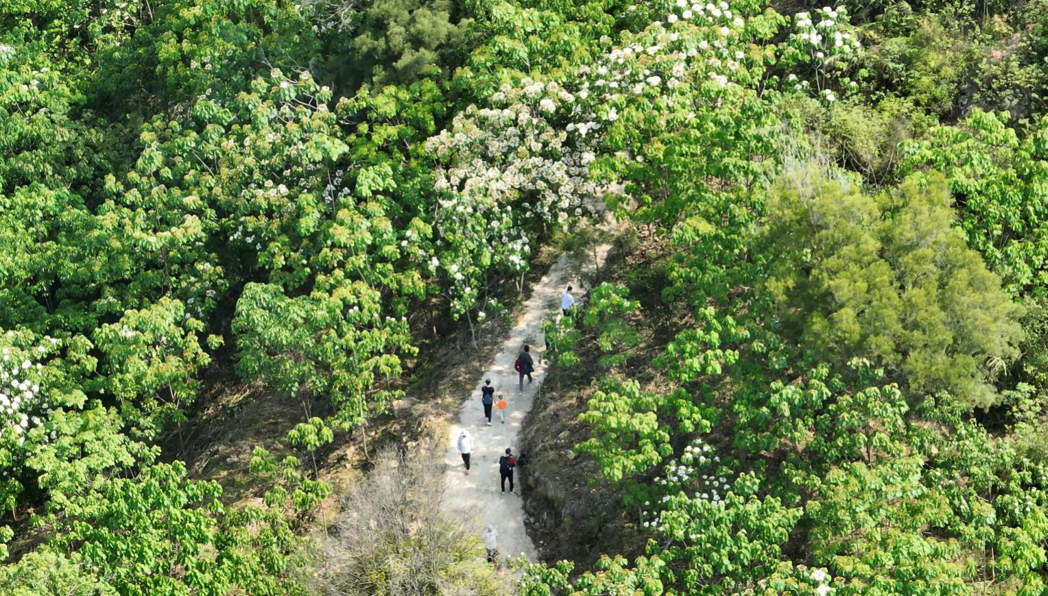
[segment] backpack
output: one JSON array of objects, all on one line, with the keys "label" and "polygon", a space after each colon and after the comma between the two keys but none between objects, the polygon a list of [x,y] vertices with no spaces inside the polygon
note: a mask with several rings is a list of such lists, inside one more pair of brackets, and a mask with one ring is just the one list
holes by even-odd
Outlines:
[{"label": "backpack", "polygon": [[523,361],[522,356],[518,355],[518,359],[517,357],[514,367],[514,368],[517,372],[521,372],[523,368]]},{"label": "backpack", "polygon": [[500,472],[506,472],[511,471],[516,464],[516,459],[512,456],[502,456],[499,461],[500,467]]}]

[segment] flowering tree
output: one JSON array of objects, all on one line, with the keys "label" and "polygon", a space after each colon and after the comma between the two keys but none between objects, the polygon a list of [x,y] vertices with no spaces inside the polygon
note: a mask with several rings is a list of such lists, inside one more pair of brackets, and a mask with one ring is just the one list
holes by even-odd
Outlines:
[{"label": "flowering tree", "polygon": [[[846,6],[835,8],[828,6],[810,12],[800,12],[794,15],[793,30],[783,50],[783,66],[792,72],[786,77],[787,89],[814,92],[827,102],[834,102],[838,92],[851,93],[859,87],[857,81],[848,78],[849,70],[856,62],[862,45],[858,38],[857,30],[848,23],[848,15]],[[801,71],[800,78],[796,71]]]},{"label": "flowering tree", "polygon": [[556,115],[569,110],[577,98],[556,83],[524,79],[516,87],[506,84],[490,98],[488,108],[469,107],[456,116],[449,127],[426,143],[442,166],[436,170],[435,189],[443,195],[436,209],[435,225],[437,252],[430,264],[433,272],[442,271],[448,278],[454,316],[458,317],[477,307],[484,274],[489,269],[518,273],[526,270],[537,235],[547,224],[567,228],[571,220],[589,211],[599,188],[587,169],[595,158],[583,139],[569,141],[568,134],[554,126]]},{"label": "flowering tree", "polygon": [[[0,432],[0,503],[5,509],[14,511],[17,503],[16,498],[22,489],[21,478],[26,457],[31,453],[33,440],[45,440],[54,435],[50,429],[48,417],[52,410],[46,393],[41,392],[39,370],[23,351],[13,347],[2,347],[0,351]],[[32,442],[26,446],[27,437]]]}]

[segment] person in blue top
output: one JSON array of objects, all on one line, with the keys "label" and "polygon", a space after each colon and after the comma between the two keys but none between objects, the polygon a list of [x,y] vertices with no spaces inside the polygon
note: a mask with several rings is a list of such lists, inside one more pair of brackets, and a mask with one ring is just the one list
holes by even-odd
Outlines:
[{"label": "person in blue top", "polygon": [[482,388],[482,402],[484,410],[484,415],[487,420],[487,425],[492,425],[492,407],[494,399],[495,388],[491,386],[491,380],[486,378],[485,384]]}]

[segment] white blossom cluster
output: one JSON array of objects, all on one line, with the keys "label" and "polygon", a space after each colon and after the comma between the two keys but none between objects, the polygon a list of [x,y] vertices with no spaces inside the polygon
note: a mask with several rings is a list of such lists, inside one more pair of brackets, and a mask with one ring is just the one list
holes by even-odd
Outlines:
[{"label": "white blossom cluster", "polygon": [[313,23],[312,30],[316,33],[330,33],[349,34],[355,31],[361,20],[363,9],[363,3],[355,0],[301,0],[290,5],[297,11],[303,11]]},{"label": "white blossom cluster", "polygon": [[140,21],[139,15],[141,7],[138,3],[123,1],[119,1],[107,6],[100,8],[100,23],[115,29],[119,29],[137,27]]},{"label": "white blossom cluster", "polygon": [[524,79],[517,89],[507,84],[491,97],[489,107],[471,106],[456,116],[449,127],[427,141],[426,146],[444,165],[435,171],[435,189],[442,193],[435,222],[438,246],[445,247],[440,259],[434,257],[430,264],[433,269],[443,268],[467,303],[477,290],[469,285],[476,270],[473,264],[482,251],[490,256],[492,263],[516,272],[525,269],[533,246],[523,224],[538,221],[566,227],[570,217],[584,214],[587,202],[598,194],[598,187],[589,174],[589,165],[595,158],[585,143],[569,143],[567,133],[550,122],[558,113],[574,104],[576,97],[556,83]]},{"label": "white blossom cluster", "polygon": [[703,471],[709,471],[720,463],[720,457],[715,454],[712,446],[700,439],[695,439],[691,445],[686,446],[680,460],[670,460],[664,466],[665,475],[654,478],[653,483],[666,492],[660,502],[656,502],[653,509],[651,501],[645,502],[645,508],[642,512],[643,526],[659,533],[668,529],[659,512],[672,498],[672,494],[681,495],[696,502],[705,502],[721,508],[726,506],[725,499],[731,483],[724,473],[719,470],[715,473],[702,474]]},{"label": "white blossom cluster", "polygon": [[330,181],[325,187],[322,193],[322,199],[329,205],[335,203],[336,200],[344,200],[351,192],[349,186],[343,186],[342,183],[345,173],[345,169],[340,169],[335,172]]},{"label": "white blossom cluster", "polygon": [[255,233],[244,230],[245,223],[250,228],[258,227],[246,217],[241,217],[241,222],[235,231],[230,236],[230,240],[242,241],[248,249],[253,249],[257,252],[261,252],[263,248],[261,232]]},{"label": "white blossom cluster", "polygon": [[689,87],[684,82],[709,81],[717,88],[725,88],[735,84],[735,79],[744,71],[747,59],[742,35],[746,26],[745,18],[733,10],[728,2],[706,3],[676,0],[664,22],[654,22],[630,43],[607,52],[592,66],[582,66],[579,70],[580,85],[576,94],[583,102],[572,111],[576,121],[567,129],[581,139],[588,139],[605,124],[615,123],[632,97],[645,97],[673,104],[675,90]]},{"label": "white blossom cluster", "polygon": [[[835,591],[829,584],[833,579],[826,568],[816,568],[810,569],[804,565],[797,565],[794,577],[799,580],[806,580],[804,587],[814,587],[814,593],[820,596],[825,596]],[[762,579],[757,582],[758,587],[766,588],[768,583],[767,579]]]},{"label": "white blossom cluster", "polygon": [[202,260],[193,264],[196,274],[188,277],[180,289],[179,295],[184,297],[184,319],[194,318],[205,320],[216,306],[220,294],[229,288],[222,269],[209,262]]},{"label": "white blossom cluster", "polygon": [[815,590],[818,596],[825,596],[834,590],[827,583],[832,579],[825,569],[821,568],[815,568],[810,575],[810,579],[817,584],[816,590]]},{"label": "white blossom cluster", "polygon": [[[810,56],[816,68],[816,81],[820,96],[827,102],[836,101],[836,94],[825,85],[833,74],[829,68],[830,63],[841,65],[855,55],[861,47],[861,43],[850,28],[846,7],[834,8],[827,6],[809,13],[801,12],[795,15],[794,30],[790,38]],[[792,74],[787,78],[797,92],[811,88],[807,81],[800,81]],[[841,83],[845,88],[853,89],[857,87],[857,81],[845,79]]]},{"label": "white blossom cluster", "polygon": [[[1018,496],[1010,496],[1006,499],[997,498],[994,504],[998,509],[1002,509],[1000,501],[1004,501],[1003,506],[1012,516],[1018,520],[1028,517],[1034,508],[1038,507],[1037,501],[1031,496],[1029,490]],[[966,499],[962,497],[961,504],[967,507],[968,504]]]},{"label": "white blossom cluster", "polygon": [[[33,363],[27,352],[9,347],[2,347],[0,351],[0,442],[13,442],[20,446],[24,444],[26,437],[33,429],[46,425],[53,408],[39,385],[42,367],[40,363]],[[11,472],[17,471],[0,468],[0,476],[5,477]],[[41,345],[33,349],[40,354],[46,353],[46,348]],[[53,344],[58,343],[54,338],[46,337],[45,340]],[[53,429],[49,436],[53,439],[55,434]]]},{"label": "white blossom cluster", "polygon": [[[686,88],[685,81],[701,76],[715,88],[728,88],[747,62],[743,35],[747,21],[726,2],[708,3],[678,1],[668,5],[667,25],[656,21],[630,43],[607,52],[594,66],[581,66],[567,88],[554,82],[524,79],[514,86],[504,85],[485,108],[471,107],[456,117],[450,126],[426,144],[446,166],[436,172],[436,189],[445,193],[436,218],[437,245],[443,249],[430,263],[433,270],[444,268],[466,306],[475,292],[472,261],[484,250],[494,262],[515,271],[524,269],[532,247],[520,223],[528,219],[563,225],[586,212],[587,199],[597,194],[597,186],[588,171],[601,149],[602,131],[619,117],[632,97],[661,98],[672,104],[675,89]],[[566,116],[570,121],[560,130],[552,122]],[[533,206],[525,213],[520,209],[522,196]],[[633,156],[640,163],[643,155]]]},{"label": "white blossom cluster", "polygon": [[843,32],[839,29],[840,25],[839,18],[846,21],[847,17],[846,7],[835,8],[825,7],[815,10],[815,17],[804,11],[796,15],[795,31],[794,36],[808,43],[815,52],[821,51],[828,42],[836,52],[849,53],[861,47],[861,43],[848,32]]},{"label": "white blossom cluster", "polygon": [[[12,97],[20,102],[20,110],[33,110],[40,115],[46,114],[49,110],[42,101],[46,97],[40,93],[54,87],[58,79],[57,74],[52,72],[49,68],[44,67],[26,72],[12,72],[17,75],[4,81],[9,86],[0,90],[0,92],[12,92]],[[10,45],[0,44],[0,65],[7,63],[15,54],[15,50]]]},{"label": "white blossom cluster", "polygon": [[713,467],[720,463],[720,457],[714,454],[712,446],[697,438],[692,445],[686,446],[678,464],[671,462],[665,467],[666,473],[666,478],[662,479],[662,484],[669,486],[679,486],[694,494],[695,498],[718,504],[723,504],[723,492],[727,491],[729,484],[728,479],[721,475],[709,474],[699,475],[699,471]]}]

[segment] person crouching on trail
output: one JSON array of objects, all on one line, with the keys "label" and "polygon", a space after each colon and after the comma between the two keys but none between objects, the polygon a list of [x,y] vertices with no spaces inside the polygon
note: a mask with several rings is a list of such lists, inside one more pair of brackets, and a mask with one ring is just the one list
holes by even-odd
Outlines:
[{"label": "person crouching on trail", "polygon": [[529,384],[533,381],[531,374],[534,370],[534,362],[530,353],[530,346],[524,345],[523,350],[518,356],[514,368],[519,374],[519,392],[523,394],[524,388],[524,377],[527,376]]},{"label": "person crouching on trail", "polygon": [[494,399],[495,388],[491,386],[491,380],[486,378],[485,384],[482,388],[482,402],[484,410],[484,415],[487,420],[487,425],[492,425],[492,406]]},{"label": "person crouching on trail", "polygon": [[509,492],[512,494],[514,490],[513,473],[516,461],[509,447],[505,451],[505,455],[499,458],[499,462],[501,482],[501,489],[504,494],[506,492],[505,488],[506,480],[509,479]]},{"label": "person crouching on trail", "polygon": [[465,466],[465,474],[469,476],[470,470],[470,457],[473,446],[473,441],[472,437],[468,431],[464,430],[463,429],[458,439],[457,446]]},{"label": "person crouching on trail", "polygon": [[501,423],[505,424],[505,410],[507,406],[507,402],[504,395],[500,394],[496,403],[500,417]]}]

